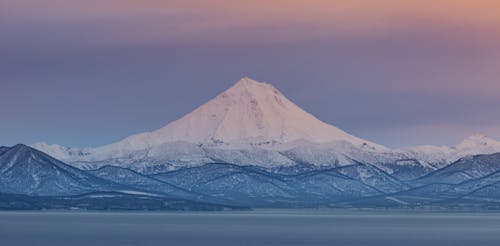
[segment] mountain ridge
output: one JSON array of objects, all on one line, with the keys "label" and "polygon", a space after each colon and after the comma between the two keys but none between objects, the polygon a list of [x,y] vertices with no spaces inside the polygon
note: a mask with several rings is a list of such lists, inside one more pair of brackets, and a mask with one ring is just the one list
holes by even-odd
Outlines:
[{"label": "mountain ridge", "polygon": [[[420,178],[409,180],[403,180],[379,167],[366,163],[360,163],[330,168],[326,167],[309,169],[296,166],[282,172],[275,172],[269,169],[253,165],[240,165],[224,163],[212,163],[155,174],[142,174],[127,168],[108,166],[94,170],[81,170],[69,166],[25,145],[16,145],[0,155],[0,208],[28,208],[26,202],[36,204],[38,208],[136,209],[172,209],[170,205],[180,203],[193,208],[204,203],[243,207],[358,207],[439,208],[475,208],[500,209],[500,192],[498,192],[500,173],[498,165],[500,153],[469,156],[445,167],[435,170]],[[14,199],[13,194],[23,195],[22,200]],[[33,185],[32,179],[43,185]]]},{"label": "mountain ridge", "polygon": [[66,164],[38,150],[22,144],[19,144],[5,150],[0,156],[0,192],[33,195],[43,195],[47,194],[56,195],[69,195],[86,191],[105,190],[119,187],[119,185],[95,177],[79,169]]}]

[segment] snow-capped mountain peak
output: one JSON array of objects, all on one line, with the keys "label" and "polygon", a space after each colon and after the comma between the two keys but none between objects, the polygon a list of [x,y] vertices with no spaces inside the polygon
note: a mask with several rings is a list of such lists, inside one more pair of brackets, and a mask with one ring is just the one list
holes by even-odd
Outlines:
[{"label": "snow-capped mountain peak", "polygon": [[473,134],[455,146],[455,148],[460,150],[480,147],[481,148],[491,147],[492,148],[496,148],[500,150],[500,142],[484,134]]},{"label": "snow-capped mountain peak", "polygon": [[428,163],[434,163],[440,166],[449,164],[458,160],[463,157],[482,154],[491,154],[500,152],[500,142],[483,134],[474,134],[458,143],[457,145],[451,147],[445,146],[417,146],[405,148],[398,150],[406,155]]},{"label": "snow-capped mountain peak", "polygon": [[452,148],[463,155],[460,157],[464,157],[470,155],[487,154],[491,154],[500,152],[500,142],[494,139],[483,134],[474,134]]},{"label": "snow-capped mountain peak", "polygon": [[305,111],[291,101],[271,84],[256,81],[245,77],[229,88],[183,117],[155,131],[133,135],[121,141],[97,148],[75,149],[57,145],[35,144],[33,147],[82,168],[96,168],[105,165],[113,165],[131,168],[142,171],[166,167],[170,170],[216,162],[223,162],[235,164],[254,165],[269,167],[308,164],[320,166],[334,166],[354,164],[359,162],[364,163],[377,164],[387,172],[391,173],[395,163],[404,160],[421,165],[422,169],[428,170],[448,164],[468,155],[485,154],[500,152],[500,142],[479,134],[473,135],[454,147],[421,146],[392,150],[380,145],[353,136],[336,127],[323,122]]},{"label": "snow-capped mountain peak", "polygon": [[132,136],[116,144],[112,148],[119,146],[129,148],[143,149],[169,142],[182,141],[210,146],[221,146],[246,144],[253,145],[270,145],[281,144],[301,140],[305,140],[318,143],[345,141],[357,146],[369,146],[375,149],[386,149],[382,146],[377,145],[350,135],[336,127],[326,124],[303,110],[288,99],[277,89],[269,83],[258,82],[245,76],[230,88],[220,94],[213,99],[181,118],[156,131]]},{"label": "snow-capped mountain peak", "polygon": [[[97,148],[75,149],[54,145],[36,144],[35,147],[68,162],[93,167],[105,165],[133,166],[140,165],[145,168],[156,165],[171,165],[177,168],[188,165],[195,165],[211,162],[223,162],[272,166],[291,165],[305,161],[320,165],[350,164],[355,160],[373,159],[370,153],[384,153],[390,150],[380,145],[353,136],[332,125],[325,123],[303,110],[287,98],[271,84],[256,81],[245,77],[229,88],[188,114],[158,130],[134,135],[118,142]],[[308,149],[303,154],[301,149]],[[322,157],[317,156],[321,151]]]}]

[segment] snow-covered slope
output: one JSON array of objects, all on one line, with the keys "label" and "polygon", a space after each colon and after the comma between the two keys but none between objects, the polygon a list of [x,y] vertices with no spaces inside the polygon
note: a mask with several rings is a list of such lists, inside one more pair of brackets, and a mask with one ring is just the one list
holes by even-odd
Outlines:
[{"label": "snow-covered slope", "polygon": [[58,159],[63,160],[69,160],[78,159],[84,156],[89,154],[89,152],[93,150],[90,148],[79,149],[77,148],[72,148],[55,144],[49,144],[44,142],[41,142],[33,144],[29,147],[31,147],[46,153]]},{"label": "snow-covered slope", "polygon": [[288,149],[290,153],[303,147],[309,146],[309,153],[324,151],[326,147],[331,155],[320,160],[315,157],[301,156],[306,159],[316,158],[315,164],[326,165],[349,162],[360,153],[366,157],[368,153],[382,153],[390,151],[385,147],[353,136],[331,125],[325,123],[303,110],[288,99],[271,84],[259,82],[244,77],[234,85],[194,111],[156,131],[143,133],[131,136],[119,142],[97,148],[80,150],[41,143],[32,146],[70,163],[77,163],[81,165],[100,166],[105,164],[124,165],[128,167],[138,166],[142,169],[149,165],[195,165],[211,162],[228,162],[240,164],[252,164],[268,166],[279,165],[294,165],[296,161],[283,154]]},{"label": "snow-covered slope", "polygon": [[317,143],[324,143],[338,141],[346,141],[360,147],[366,145],[374,149],[384,149],[384,147],[355,137],[333,126],[326,124],[300,108],[288,99],[271,84],[258,82],[247,78],[243,78],[233,86],[213,99],[181,118],[156,131],[139,134],[129,137],[122,141],[100,148],[99,151],[112,151],[116,149],[136,150],[150,148],[168,142],[182,141],[201,144],[205,146],[234,146],[249,145],[256,146],[281,144],[299,140],[305,140]]},{"label": "snow-covered slope", "polygon": [[406,163],[411,163],[411,169],[415,174],[406,178],[420,175],[448,164],[468,155],[493,153],[500,152],[500,143],[482,135],[475,135],[453,147],[420,146],[393,150],[351,135],[334,126],[325,123],[303,110],[288,99],[277,89],[270,84],[255,81],[249,78],[243,78],[233,86],[190,113],[158,130],[134,135],[112,144],[96,148],[75,149],[57,145],[50,145],[43,143],[33,145],[33,147],[81,168],[90,169],[110,165],[130,168],[145,172],[155,172],[218,162],[268,167],[289,166],[300,164],[308,164],[318,166],[342,166],[361,162],[376,165],[388,173],[398,173],[406,167]]},{"label": "snow-covered slope", "polygon": [[397,151],[405,155],[434,165],[438,168],[451,163],[463,157],[481,154],[487,154],[500,153],[500,142],[483,134],[474,134],[453,147],[443,146],[418,146],[400,149]]}]

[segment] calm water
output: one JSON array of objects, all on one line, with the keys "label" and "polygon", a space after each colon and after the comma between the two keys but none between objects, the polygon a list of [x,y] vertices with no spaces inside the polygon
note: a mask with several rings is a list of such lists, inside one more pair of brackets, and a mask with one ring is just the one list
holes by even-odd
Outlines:
[{"label": "calm water", "polygon": [[234,245],[355,245],[500,245],[500,214],[483,213],[479,214],[463,214],[382,212],[324,211],[253,211],[255,212],[202,213],[118,213],[28,212],[0,212],[0,245],[108,245],[112,246],[137,245],[215,245],[219,246]]}]

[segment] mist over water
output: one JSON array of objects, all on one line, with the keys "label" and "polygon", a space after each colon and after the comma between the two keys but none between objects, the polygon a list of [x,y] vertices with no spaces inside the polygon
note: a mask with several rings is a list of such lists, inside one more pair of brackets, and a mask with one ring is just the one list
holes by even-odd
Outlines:
[{"label": "mist over water", "polygon": [[500,213],[444,213],[392,212],[316,211],[273,210],[269,211],[202,213],[191,212],[183,213],[127,213],[53,212],[0,212],[0,236],[2,245],[49,245],[53,246],[64,245],[174,245],[178,246],[189,245],[343,245],[497,245],[500,240]]}]

